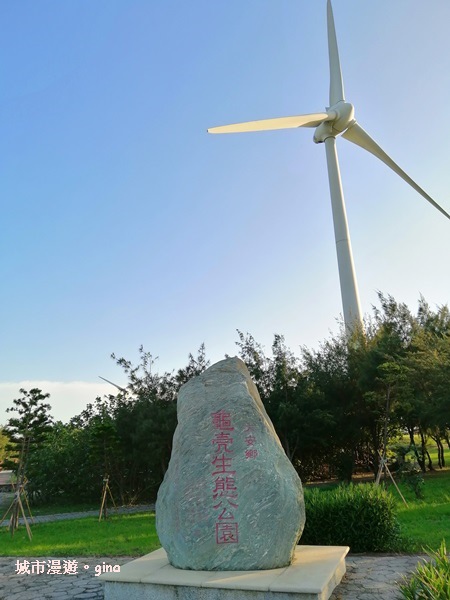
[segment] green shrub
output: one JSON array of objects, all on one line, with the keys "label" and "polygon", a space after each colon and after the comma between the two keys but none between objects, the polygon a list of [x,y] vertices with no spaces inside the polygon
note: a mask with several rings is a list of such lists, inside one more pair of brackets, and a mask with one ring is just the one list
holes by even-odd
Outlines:
[{"label": "green shrub", "polygon": [[429,551],[426,553],[435,561],[418,564],[416,571],[409,580],[405,578],[403,583],[399,585],[401,596],[407,600],[450,600],[450,562],[447,555],[445,541],[443,540],[439,549],[437,552]]},{"label": "green shrub", "polygon": [[408,459],[399,467],[398,474],[400,477],[400,481],[404,483],[415,495],[417,499],[424,499],[423,489],[425,481],[418,463]]},{"label": "green shrub", "polygon": [[417,461],[415,456],[407,456],[412,452],[412,448],[411,444],[407,445],[400,443],[390,445],[390,449],[395,455],[395,461],[391,469],[391,471],[395,469],[397,477],[399,477],[401,482],[405,484],[415,495],[419,499],[424,499],[423,487],[424,485],[424,480],[421,469]]},{"label": "green shrub", "polygon": [[399,526],[394,512],[395,503],[391,495],[380,486],[369,484],[341,486],[330,491],[321,492],[317,489],[311,490],[306,490],[305,496],[306,514],[306,525],[301,540],[301,544],[316,545],[341,545],[350,546],[351,552],[383,552],[396,550],[399,542]]}]

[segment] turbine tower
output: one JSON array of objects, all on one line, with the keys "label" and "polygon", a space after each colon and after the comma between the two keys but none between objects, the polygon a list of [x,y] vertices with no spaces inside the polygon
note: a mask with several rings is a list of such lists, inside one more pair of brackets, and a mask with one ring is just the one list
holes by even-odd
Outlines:
[{"label": "turbine tower", "polygon": [[315,128],[314,143],[325,143],[338,265],[345,327],[349,332],[356,326],[362,326],[362,320],[357,282],[355,272],[337,153],[336,144],[336,137],[340,136],[370,152],[383,162],[402,178],[430,203],[450,220],[450,215],[400,168],[365,131],[354,119],[354,106],[345,100],[344,90],[335,29],[331,0],[327,0],[327,21],[330,76],[330,92],[329,99],[330,107],[323,112],[240,123],[207,129],[209,133],[230,133],[259,131],[306,127]]}]

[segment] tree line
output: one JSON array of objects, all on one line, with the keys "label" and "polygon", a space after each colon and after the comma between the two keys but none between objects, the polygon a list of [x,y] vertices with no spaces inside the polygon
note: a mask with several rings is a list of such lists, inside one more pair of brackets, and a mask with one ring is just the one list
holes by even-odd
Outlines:
[{"label": "tree line", "polygon": [[[444,446],[450,447],[450,313],[447,305],[432,309],[421,297],[415,315],[406,305],[380,293],[379,304],[365,321],[364,330],[355,329],[350,335],[342,325],[339,333],[325,340],[315,351],[301,346],[298,357],[288,348],[282,335],[275,334],[270,354],[249,334],[238,331],[237,353],[247,365],[285,450],[303,480],[337,477],[348,482],[356,471],[377,472],[381,456],[388,445],[397,449],[399,460],[409,452],[422,471],[445,467]],[[48,499],[90,500],[98,498],[105,474],[116,498],[122,503],[154,499],[168,465],[176,422],[176,398],[180,386],[210,366],[203,344],[195,356],[190,353],[187,365],[177,371],[157,373],[152,355],[140,347],[138,365],[112,354],[112,358],[127,377],[128,384],[116,394],[97,399],[68,423],[56,422],[41,417],[35,432],[28,430],[28,456],[25,467],[29,493]],[[10,420],[2,432],[10,439],[9,454],[14,463],[13,448],[20,449],[22,415]],[[49,396],[39,390],[21,391],[25,396],[15,401],[12,410],[23,410],[24,402],[40,397],[40,403]],[[427,449],[431,439],[436,446],[438,459],[435,464]]]}]

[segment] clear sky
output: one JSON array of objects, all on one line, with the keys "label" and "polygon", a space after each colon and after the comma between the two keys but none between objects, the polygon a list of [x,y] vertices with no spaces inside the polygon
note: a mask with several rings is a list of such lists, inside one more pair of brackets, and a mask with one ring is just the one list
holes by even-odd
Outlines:
[{"label": "clear sky", "polygon": [[[301,345],[314,347],[336,329],[341,304],[324,146],[312,143],[313,129],[220,136],[207,135],[208,127],[241,121],[322,111],[328,103],[328,71],[325,0],[209,0],[152,2],[147,0],[25,0],[0,2],[0,168],[1,172],[0,301],[0,424],[20,387],[37,386],[50,393],[54,417],[68,420],[98,394],[114,391],[98,375],[122,384],[126,382],[110,353],[137,361],[139,345],[158,356],[161,371],[182,367],[203,341],[212,362],[235,353],[236,328],[252,333],[269,351],[274,332],[282,334],[296,353]],[[334,0],[333,4],[347,100],[355,105],[357,120],[399,165],[450,212],[450,120],[446,112],[450,95],[450,1],[380,0],[373,4],[356,0]],[[450,222],[372,155],[340,138],[338,148],[363,312],[369,313],[380,289],[415,309],[420,293],[434,306],[450,302]]]}]

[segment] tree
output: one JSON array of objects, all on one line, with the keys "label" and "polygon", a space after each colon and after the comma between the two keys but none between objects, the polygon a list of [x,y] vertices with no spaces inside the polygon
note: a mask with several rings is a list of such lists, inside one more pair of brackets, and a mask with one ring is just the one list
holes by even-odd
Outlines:
[{"label": "tree", "polygon": [[411,444],[414,444],[413,433],[416,429],[420,437],[420,452],[416,449],[416,456],[422,470],[433,469],[432,461],[426,447],[427,438],[431,437],[435,442],[438,450],[438,467],[445,466],[444,450],[442,440],[447,440],[450,420],[448,383],[450,375],[450,337],[446,335],[441,337],[428,330],[422,329],[416,335],[413,342],[411,351],[405,360],[405,365],[408,370],[412,389],[410,398],[403,415],[404,419],[408,421],[408,429],[410,433]]},{"label": "tree", "polygon": [[244,334],[238,330],[239,340],[237,344],[240,350],[240,358],[245,362],[258,389],[259,393],[287,455],[302,477],[306,479],[321,471],[321,466],[330,458],[330,444],[331,430],[334,425],[334,420],[324,400],[324,395],[313,385],[306,369],[301,367],[300,361],[287,347],[283,336],[275,333],[272,348],[272,357],[266,356],[262,345],[257,342],[251,334]]},{"label": "tree", "polygon": [[[408,433],[418,461],[423,469],[433,467],[425,444],[432,438],[438,447],[438,466],[444,466],[444,442],[449,445],[450,313],[446,306],[432,310],[421,297],[416,315],[392,297],[379,294],[379,308],[374,308],[373,318],[367,319],[364,332],[357,330],[350,337],[344,327],[314,350],[303,347],[298,357],[288,348],[282,335],[275,334],[269,356],[251,334],[238,331],[239,356],[245,362],[287,455],[304,480],[334,477],[350,482],[355,468],[378,471],[379,453],[400,434]],[[108,474],[112,491],[123,503],[154,498],[168,466],[177,419],[176,398],[181,385],[204,371],[209,365],[203,343],[195,356],[190,353],[187,365],[175,371],[160,373],[155,369],[157,358],[140,346],[138,363],[111,355],[129,381],[118,394],[97,399],[67,425],[57,423],[30,454],[27,468],[31,479],[30,488],[57,497],[92,499],[99,497],[103,475]],[[417,433],[422,441],[416,446]]]},{"label": "tree", "polygon": [[244,361],[249,371],[251,376],[257,387],[262,401],[265,404],[270,391],[270,377],[269,370],[270,360],[265,356],[263,346],[257,342],[252,335],[248,333],[244,335],[241,331],[237,330],[239,339],[236,343],[240,350],[239,353],[240,358]]},{"label": "tree", "polygon": [[13,400],[14,406],[7,409],[6,413],[17,413],[18,416],[9,419],[5,428],[5,433],[9,437],[11,444],[11,448],[16,455],[10,464],[16,472],[17,480],[21,481],[25,475],[27,459],[31,448],[35,447],[44,439],[45,435],[51,428],[52,418],[49,413],[51,406],[43,401],[50,397],[50,394],[44,393],[38,388],[34,388],[29,391],[22,388],[19,390],[23,397]]},{"label": "tree", "polygon": [[96,500],[100,497],[101,479],[96,471],[91,455],[90,432],[89,428],[79,427],[70,423],[64,424],[58,420],[52,427],[38,447],[34,448],[28,459],[27,472],[29,478],[28,491],[34,501],[54,502],[61,499],[74,502]]},{"label": "tree", "polygon": [[[350,347],[357,348],[359,341],[355,338],[350,341],[343,326],[339,334],[322,343],[317,351],[302,348],[302,366],[304,374],[307,379],[310,397],[309,408],[315,416],[314,422],[316,438],[322,437],[326,443],[326,448],[323,448],[318,457],[322,464],[321,472],[328,477],[337,474],[341,479],[350,480],[357,454],[367,440],[366,418],[364,402],[356,381],[355,362],[349,360]],[[317,466],[313,469],[317,472]]]},{"label": "tree", "polygon": [[141,346],[139,350],[139,361],[136,365],[124,358],[112,357],[127,375],[128,383],[118,394],[98,398],[67,424],[55,423],[43,440],[30,454],[27,469],[30,480],[29,488],[36,497],[40,496],[47,501],[62,498],[76,501],[99,499],[103,478],[107,473],[112,493],[122,504],[135,502],[139,499],[153,500],[167,468],[171,453],[172,441],[176,423],[176,397],[180,386],[193,376],[201,373],[209,365],[203,344],[196,355],[190,354],[187,365],[175,372],[159,374],[154,368],[156,359]]},{"label": "tree", "polygon": [[[47,393],[43,394],[39,388],[34,388],[29,391],[22,388],[20,392],[23,397],[13,400],[14,406],[6,411],[18,413],[18,417],[12,417],[8,420],[5,430],[11,441],[11,445],[16,455],[11,464],[16,474],[17,486],[16,502],[13,503],[12,514],[10,525],[10,529],[12,536],[18,527],[19,511],[23,509],[21,502],[21,495],[26,482],[29,453],[44,440],[46,434],[51,428],[52,419],[49,413],[51,406],[42,402],[51,396]],[[29,536],[31,536],[26,523]]]},{"label": "tree", "polygon": [[269,387],[266,400],[266,407],[269,415],[272,420],[289,459],[294,463],[297,457],[302,429],[302,413],[298,395],[302,389],[303,378],[300,371],[298,358],[287,348],[283,336],[275,334],[272,346],[272,356],[267,371]]}]

